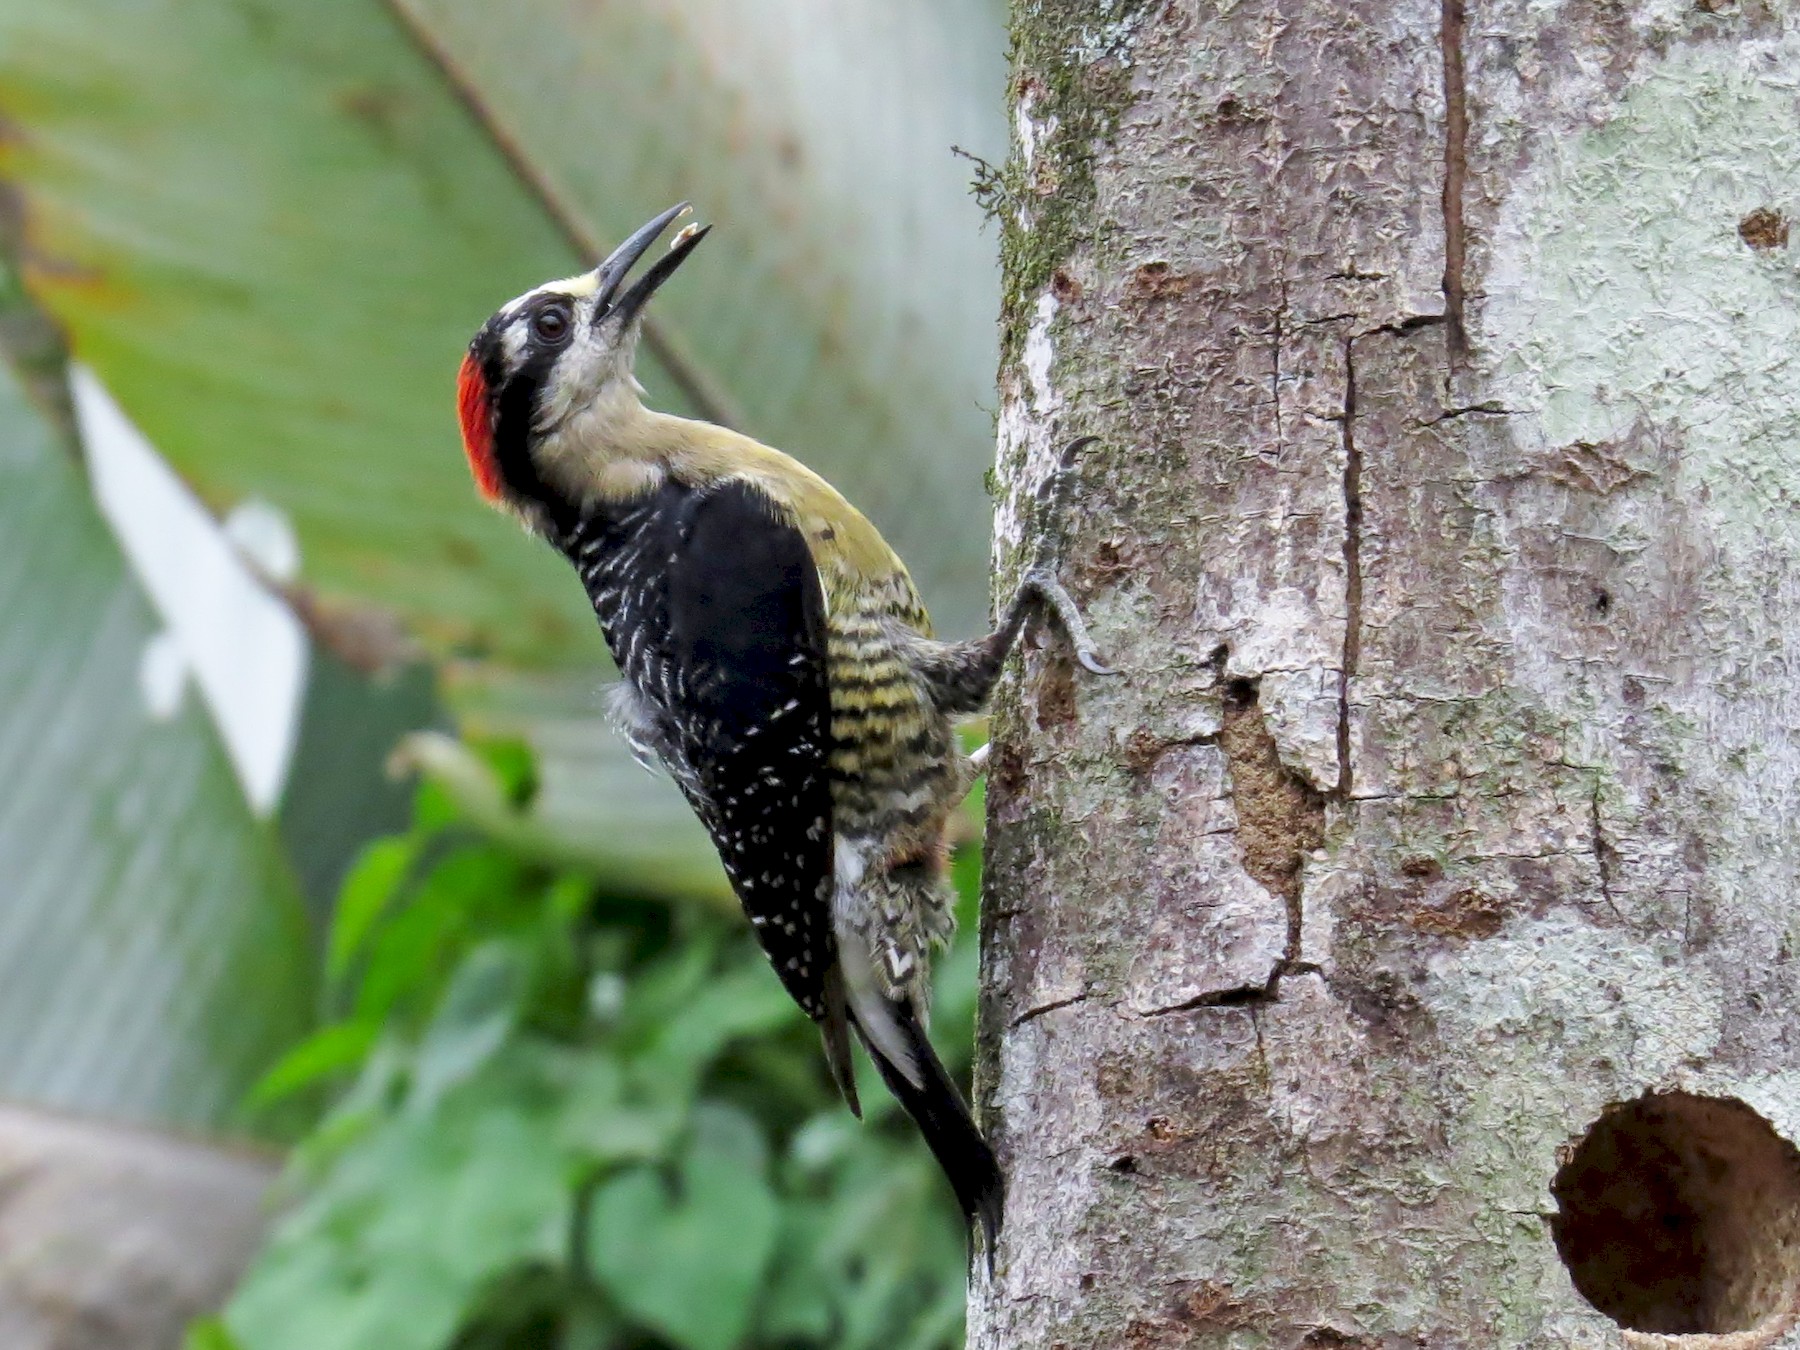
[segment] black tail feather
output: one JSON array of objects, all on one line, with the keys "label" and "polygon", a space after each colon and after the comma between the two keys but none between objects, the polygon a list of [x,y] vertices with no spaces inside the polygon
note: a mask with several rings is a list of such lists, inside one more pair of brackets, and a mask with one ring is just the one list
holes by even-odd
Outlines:
[{"label": "black tail feather", "polygon": [[823,984],[824,1015],[819,1020],[826,1060],[832,1077],[852,1114],[860,1121],[862,1113],[858,1097],[850,1048],[849,1017],[841,970],[835,964],[827,971]]},{"label": "black tail feather", "polygon": [[977,1127],[961,1093],[934,1052],[910,1000],[892,1000],[888,1005],[918,1069],[923,1085],[915,1088],[900,1067],[892,1063],[858,1024],[857,1032],[887,1087],[917,1125],[951,1185],[970,1227],[972,1261],[975,1224],[979,1224],[983,1236],[989,1275],[993,1274],[998,1231],[1003,1221],[1004,1185],[995,1155]]}]

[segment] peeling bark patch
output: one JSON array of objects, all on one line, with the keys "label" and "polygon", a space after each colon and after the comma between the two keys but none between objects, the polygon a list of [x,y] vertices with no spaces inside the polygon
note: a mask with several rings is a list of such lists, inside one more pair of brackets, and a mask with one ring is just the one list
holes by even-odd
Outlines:
[{"label": "peeling bark patch", "polygon": [[1127,737],[1121,752],[1121,759],[1128,771],[1138,778],[1148,777],[1155,768],[1170,743],[1146,726],[1139,725]]},{"label": "peeling bark patch", "polygon": [[1092,556],[1085,569],[1085,575],[1094,586],[1114,583],[1133,574],[1136,562],[1135,552],[1124,547],[1116,540],[1106,539],[1096,544]]},{"label": "peeling bark patch", "polygon": [[994,803],[1018,801],[1026,785],[1026,769],[1023,755],[1011,739],[998,743],[988,767],[989,800]]},{"label": "peeling bark patch", "polygon": [[1442,903],[1413,909],[1403,917],[1407,925],[1416,931],[1459,939],[1483,939],[1496,936],[1504,925],[1507,910],[1499,900],[1476,889],[1462,888],[1451,893]]},{"label": "peeling bark patch", "polygon": [[1344,1333],[1333,1328],[1321,1327],[1312,1330],[1297,1343],[1296,1350],[1380,1350],[1377,1342]]},{"label": "peeling bark patch", "polygon": [[1768,251],[1787,247],[1789,240],[1789,222],[1782,214],[1769,208],[1758,208],[1747,215],[1739,222],[1738,233],[1743,242],[1755,251]]},{"label": "peeling bark patch", "polygon": [[1639,419],[1623,439],[1609,442],[1576,441],[1551,451],[1538,470],[1550,482],[1600,497],[1609,496],[1632,484],[1656,475],[1639,461],[1657,450],[1657,431]]},{"label": "peeling bark patch", "polygon": [[1308,853],[1322,845],[1324,837],[1324,802],[1320,793],[1283,763],[1260,708],[1256,683],[1248,680],[1233,680],[1227,688],[1219,740],[1230,775],[1244,869],[1256,881],[1286,901],[1290,926],[1289,957],[1296,952],[1301,919],[1301,868]]},{"label": "peeling bark patch", "polygon": [[1162,1318],[1135,1318],[1127,1325],[1126,1350],[1160,1350],[1164,1347],[1186,1347],[1193,1343],[1195,1333],[1205,1331],[1236,1331],[1252,1327],[1262,1319],[1256,1310],[1235,1297],[1231,1287],[1211,1280],[1181,1286],[1170,1311]]},{"label": "peeling bark patch", "polygon": [[1435,858],[1423,855],[1414,855],[1403,859],[1400,864],[1400,870],[1403,876],[1419,880],[1434,881],[1443,875],[1442,864]]},{"label": "peeling bark patch", "polygon": [[1053,273],[1051,279],[1051,293],[1059,305],[1071,304],[1080,300],[1084,293],[1084,287],[1067,269],[1058,267]]},{"label": "peeling bark patch", "polygon": [[1173,272],[1167,262],[1158,261],[1140,265],[1134,272],[1126,288],[1127,298],[1142,302],[1159,301],[1182,297],[1192,288],[1195,279],[1187,275]]},{"label": "peeling bark patch", "polygon": [[1059,659],[1047,663],[1035,702],[1035,723],[1040,732],[1073,725],[1077,720],[1077,705],[1072,665]]},{"label": "peeling bark patch", "polygon": [[1738,1350],[1767,1345],[1794,1324],[1800,1305],[1800,1153],[1754,1110],[1735,1099],[1655,1092],[1607,1110],[1571,1149],[1550,1187],[1559,1207],[1550,1227],[1577,1290],[1596,1307],[1628,1330],[1666,1334],[1745,1333],[1729,1342]]}]

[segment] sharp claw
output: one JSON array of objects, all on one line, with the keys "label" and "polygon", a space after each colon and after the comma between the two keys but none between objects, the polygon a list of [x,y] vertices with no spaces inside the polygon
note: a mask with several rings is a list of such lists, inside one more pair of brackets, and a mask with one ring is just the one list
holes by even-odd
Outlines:
[{"label": "sharp claw", "polygon": [[1078,662],[1085,669],[1096,676],[1117,676],[1121,671],[1103,664],[1098,658],[1093,648],[1077,648],[1076,655]]},{"label": "sharp claw", "polygon": [[1075,438],[1065,445],[1060,454],[1060,469],[1066,469],[1072,467],[1079,453],[1089,445],[1097,443],[1100,438],[1094,435],[1084,435]]}]

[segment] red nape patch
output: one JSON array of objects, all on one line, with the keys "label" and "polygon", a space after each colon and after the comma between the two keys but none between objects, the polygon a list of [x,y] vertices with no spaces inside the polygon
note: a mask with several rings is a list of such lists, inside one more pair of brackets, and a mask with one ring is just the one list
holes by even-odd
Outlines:
[{"label": "red nape patch", "polygon": [[494,450],[491,412],[486,381],[473,355],[465,355],[458,377],[458,411],[464,449],[479,490],[490,502],[499,500],[502,493],[502,478]]}]

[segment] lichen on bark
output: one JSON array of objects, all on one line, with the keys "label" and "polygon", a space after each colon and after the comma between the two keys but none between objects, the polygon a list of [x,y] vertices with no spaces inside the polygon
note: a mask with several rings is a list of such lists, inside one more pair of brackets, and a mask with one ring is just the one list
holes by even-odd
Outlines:
[{"label": "lichen on bark", "polygon": [[1018,359],[1034,304],[1062,264],[1090,234],[1096,147],[1111,137],[1119,114],[1130,102],[1128,73],[1122,57],[1133,30],[1152,0],[1028,0],[1017,7],[1011,29],[1010,98],[1015,128],[1014,155],[1002,173],[993,207],[1001,225],[1003,363]]}]

